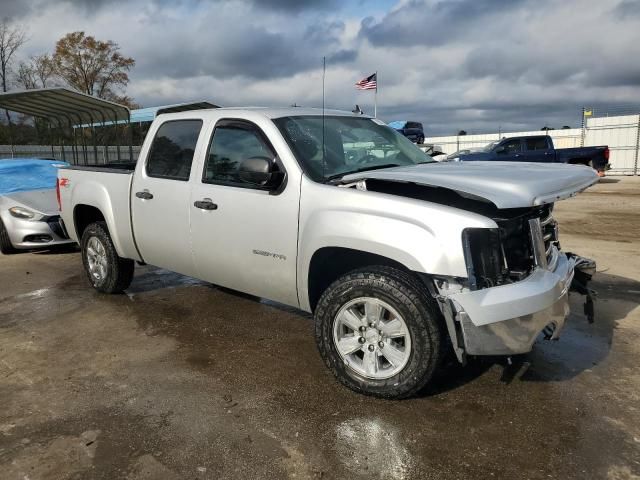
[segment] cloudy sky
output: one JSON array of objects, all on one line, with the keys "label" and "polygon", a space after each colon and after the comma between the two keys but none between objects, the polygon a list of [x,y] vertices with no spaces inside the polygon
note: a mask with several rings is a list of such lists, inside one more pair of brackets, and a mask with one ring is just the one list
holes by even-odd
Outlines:
[{"label": "cloudy sky", "polygon": [[321,105],[322,56],[327,57],[326,106],[351,110],[357,102],[369,114],[373,109],[373,92],[356,92],[353,83],[376,70],[379,76],[378,114],[383,120],[412,119],[422,121],[429,134],[452,134],[462,129],[475,133],[516,130],[579,124],[581,105],[640,104],[640,0],[162,0],[0,0],[0,15],[26,27],[30,39],[21,52],[23,57],[52,50],[56,40],[68,32],[82,30],[100,39],[117,41],[123,53],[136,59],[127,93],[144,106],[205,99],[224,105]]}]

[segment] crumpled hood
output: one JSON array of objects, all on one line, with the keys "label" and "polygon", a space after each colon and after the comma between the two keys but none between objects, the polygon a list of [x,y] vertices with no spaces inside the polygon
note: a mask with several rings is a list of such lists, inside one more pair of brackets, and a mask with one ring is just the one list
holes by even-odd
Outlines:
[{"label": "crumpled hood", "polygon": [[3,203],[9,208],[13,206],[22,206],[34,211],[48,216],[59,215],[58,206],[55,189],[41,189],[36,190],[11,193],[3,196],[5,200]]},{"label": "crumpled hood", "polygon": [[598,175],[590,168],[579,165],[519,162],[479,162],[452,162],[434,163],[390,168],[363,172],[347,175],[342,178],[342,182],[350,182],[362,179],[373,179],[416,184],[451,189],[465,196],[476,196],[491,202],[499,208],[517,208],[541,205],[570,197],[594,184],[598,181]]}]

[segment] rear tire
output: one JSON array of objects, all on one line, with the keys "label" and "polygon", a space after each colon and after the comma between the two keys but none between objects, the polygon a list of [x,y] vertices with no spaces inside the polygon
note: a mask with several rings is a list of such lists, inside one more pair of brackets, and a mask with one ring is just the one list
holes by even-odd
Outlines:
[{"label": "rear tire", "polygon": [[[408,273],[394,268],[379,266],[373,266],[348,273],[330,285],[320,298],[314,314],[316,341],[323,360],[340,382],[356,392],[383,398],[406,398],[415,395],[431,380],[440,364],[445,344],[442,329],[443,322],[425,287]],[[375,327],[371,327],[370,320],[378,315],[376,304],[383,308]],[[370,317],[366,309],[374,313]],[[355,328],[347,326],[351,322]]]},{"label": "rear tire", "polygon": [[121,258],[117,254],[105,222],[101,221],[90,224],[83,232],[81,242],[82,257],[84,268],[90,283],[97,290],[104,293],[118,293],[128,288],[132,281],[135,265],[133,260]]},{"label": "rear tire", "polygon": [[13,254],[17,253],[18,250],[14,248],[11,242],[7,231],[1,219],[0,220],[0,252],[6,255]]}]

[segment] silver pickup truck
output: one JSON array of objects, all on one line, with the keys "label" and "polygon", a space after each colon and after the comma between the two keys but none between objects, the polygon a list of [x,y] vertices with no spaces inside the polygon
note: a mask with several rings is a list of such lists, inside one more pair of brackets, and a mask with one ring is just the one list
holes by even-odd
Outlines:
[{"label": "silver pickup truck", "polygon": [[314,313],[317,345],[326,364],[343,384],[359,392],[389,398],[408,397],[430,382],[446,354],[453,354],[463,363],[468,355],[509,355],[528,352],[539,335],[557,339],[568,312],[568,290],[579,272],[581,289],[595,269],[593,262],[560,251],[557,226],[552,215],[554,202],[573,196],[599,180],[592,168],[568,165],[494,162],[437,163],[402,136],[378,120],[344,112],[303,109],[221,109],[162,114],[152,124],[136,164],[101,167],[72,167],[60,170],[58,181],[63,222],[70,236],[81,244],[83,264],[90,282],[101,293],[121,292],[131,284],[135,262],[150,264]]}]

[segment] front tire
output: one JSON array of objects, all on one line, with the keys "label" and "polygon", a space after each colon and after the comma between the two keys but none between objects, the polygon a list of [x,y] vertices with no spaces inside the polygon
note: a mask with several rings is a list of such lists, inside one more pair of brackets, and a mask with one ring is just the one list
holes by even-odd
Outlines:
[{"label": "front tire", "polygon": [[101,221],[90,224],[83,232],[81,242],[83,264],[90,283],[97,290],[104,293],[118,293],[128,288],[132,281],[135,265],[133,260],[122,258],[118,256],[107,228],[106,223]]},{"label": "front tire", "polygon": [[440,363],[444,344],[441,318],[425,287],[408,273],[389,267],[375,266],[350,272],[330,285],[319,300],[315,313],[316,341],[323,360],[339,381],[356,392],[383,398],[405,398],[415,395],[431,380]]},{"label": "front tire", "polygon": [[7,231],[4,224],[0,218],[0,253],[7,255],[17,253],[17,249],[14,248],[11,242]]}]

